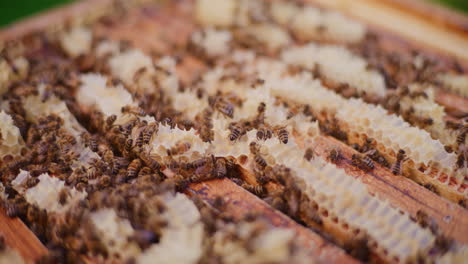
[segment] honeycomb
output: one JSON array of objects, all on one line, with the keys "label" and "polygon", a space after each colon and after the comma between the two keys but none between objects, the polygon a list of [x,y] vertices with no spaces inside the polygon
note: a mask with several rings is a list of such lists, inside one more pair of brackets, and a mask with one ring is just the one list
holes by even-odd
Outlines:
[{"label": "honeycomb", "polygon": [[390,258],[396,257],[403,262],[416,258],[419,253],[428,251],[435,238],[429,231],[422,228],[410,220],[409,216],[401,213],[383,200],[369,194],[365,185],[359,181],[349,176],[343,171],[319,158],[309,162],[301,158],[303,154],[299,148],[293,143],[287,145],[275,143],[267,139],[265,146],[276,162],[294,169],[294,176],[305,185],[301,188],[311,200],[316,202],[321,210],[326,210],[331,218],[336,217],[339,223],[367,233],[377,242],[378,251],[387,252]]},{"label": "honeycomb", "polygon": [[[60,180],[56,177],[52,177],[46,173],[47,174],[42,174],[38,177],[39,183],[35,186],[26,190],[24,193],[25,199],[30,203],[36,205],[41,209],[45,209],[49,212],[56,213],[64,212],[71,208],[74,204],[86,198],[87,193],[78,191],[74,188],[70,189],[69,187],[65,186],[65,182]],[[60,192],[64,189],[68,189],[68,198],[66,204],[60,204],[58,200]]]},{"label": "honeycomb", "polygon": [[464,75],[449,73],[445,74],[441,74],[437,76],[437,80],[442,83],[443,87],[451,91],[465,97],[465,98],[468,97],[468,92],[466,88],[468,85],[468,76]]},{"label": "honeycomb", "polygon": [[384,80],[380,73],[374,70],[368,70],[367,63],[364,59],[353,54],[348,50],[340,46],[328,45],[317,45],[312,43],[301,47],[295,47],[284,50],[282,54],[282,60],[289,64],[302,66],[312,70],[318,67],[320,73],[327,78],[339,83],[346,83],[357,89],[360,94],[366,93],[380,98],[384,96],[386,91]]},{"label": "honeycomb", "polygon": [[405,150],[408,156],[417,164],[423,164],[427,166],[434,162],[450,172],[454,165],[456,160],[455,154],[447,153],[442,144],[438,141],[431,138],[430,134],[423,130],[413,127],[396,115],[388,115],[385,110],[379,106],[375,106],[365,103],[361,100],[357,99],[350,99],[348,104],[342,105],[341,109],[337,112],[337,117],[347,123],[351,132],[362,133],[381,142],[396,153],[401,149]]},{"label": "honeycomb", "polygon": [[0,124],[1,122],[0,130],[1,134],[0,151],[0,156],[11,155],[16,155],[20,154],[21,147],[25,144],[20,134],[19,128],[15,126],[13,120],[10,115],[1,110],[0,115]]},{"label": "honeycomb", "polygon": [[[84,258],[107,263],[207,263],[334,263],[340,253],[346,261],[394,263],[463,263],[466,258],[466,240],[463,236],[467,200],[466,122],[451,113],[439,98],[439,89],[463,101],[464,76],[442,62],[431,62],[421,53],[397,51],[390,53],[381,42],[384,38],[361,23],[337,12],[298,2],[250,0],[181,0],[158,6],[135,7],[139,1],[113,3],[110,14],[92,22],[97,13],[34,34],[18,41],[35,44],[30,52],[10,43],[0,55],[1,126],[0,196],[7,217],[20,217],[47,247],[50,253],[43,261],[65,263]],[[15,255],[7,248],[1,247],[0,262]],[[137,27],[146,33],[144,37],[133,32]]]}]

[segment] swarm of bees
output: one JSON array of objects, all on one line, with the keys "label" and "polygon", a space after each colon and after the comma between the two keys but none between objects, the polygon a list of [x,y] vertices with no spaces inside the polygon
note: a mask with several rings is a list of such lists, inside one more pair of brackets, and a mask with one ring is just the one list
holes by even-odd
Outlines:
[{"label": "swarm of bees", "polygon": [[[91,223],[92,214],[110,207],[119,218],[128,221],[134,232],[124,242],[134,245],[140,253],[163,241],[162,237],[172,224],[164,218],[170,208],[166,199],[185,192],[199,211],[205,239],[199,262],[217,263],[228,258],[227,252],[220,253],[219,241],[226,241],[246,251],[245,256],[258,261],[261,249],[256,240],[275,229],[259,215],[249,215],[241,220],[230,214],[226,200],[221,196],[209,201],[202,200],[194,194],[190,186],[212,180],[228,179],[294,220],[313,229],[357,259],[367,262],[376,254],[388,262],[394,261],[386,250],[376,250],[378,242],[366,231],[348,225],[310,195],[316,191],[307,189],[305,183],[297,180],[294,169],[279,162],[262,146],[279,143],[278,148],[299,145],[301,161],[312,166],[353,167],[358,173],[372,174],[381,169],[397,177],[406,177],[411,153],[401,149],[396,153],[384,152],[373,137],[359,138],[358,144],[333,111],[316,111],[313,104],[290,102],[280,96],[272,97],[275,103],[257,98],[248,116],[243,105],[250,101],[236,85],[254,90],[271,84],[257,72],[245,74],[242,64],[230,58],[211,58],[192,45],[175,45],[168,50],[169,55],[188,54],[206,65],[226,70],[212,92],[204,86],[203,71],[198,72],[192,80],[175,80],[177,89],[167,89],[167,78],[177,77],[176,72],[155,62],[163,57],[155,51],[148,65],[140,67],[132,75],[133,85],[126,84],[106,61],[116,53],[132,50],[134,44],[123,41],[117,43],[117,51],[99,55],[97,47],[105,41],[91,35],[90,49],[77,57],[70,56],[56,39],[45,32],[28,36],[28,42],[37,45],[32,52],[14,53],[12,47],[5,48],[0,55],[15,72],[13,61],[18,56],[28,61],[28,75],[5,84],[8,90],[3,94],[0,108],[11,117],[23,144],[19,152],[0,157],[3,206],[8,217],[20,217],[50,250],[51,254],[42,259],[43,263],[74,262],[78,256],[91,255],[119,262],[137,262],[134,256],[126,258],[112,252]],[[399,100],[430,100],[430,93],[408,89],[409,81],[434,82],[430,77],[437,67],[427,60],[419,72],[406,61],[399,61],[400,56],[384,54],[369,32],[368,39],[351,47],[368,61],[368,67],[382,73],[386,85],[395,89],[378,101],[345,83],[331,88],[344,98],[361,97],[366,102],[378,103],[392,113],[396,113],[409,123],[436,134],[437,120],[420,116],[414,108],[404,109]],[[86,105],[77,96],[84,82],[78,77],[93,71],[105,77],[109,87],[121,85],[132,101],[108,112],[94,104]],[[436,238],[430,253],[419,251],[416,260],[426,261],[430,254],[441,255],[455,250],[456,242],[444,236],[443,231],[427,213],[420,209],[411,220]],[[466,140],[468,129],[466,122],[448,120],[442,125],[453,138],[443,146],[456,156],[456,170],[461,172],[468,167]],[[27,192],[37,190],[41,175],[47,175],[63,184],[54,195],[56,212],[33,202]],[[318,124],[315,136],[331,138],[340,141],[341,146],[311,147],[309,139],[296,124],[297,120]],[[250,35],[244,37],[241,26],[235,33],[231,49],[252,50],[262,55],[262,42]],[[197,113],[189,113],[173,103],[173,97],[181,93],[193,93],[203,106]],[[264,261],[270,263],[289,263],[289,259],[302,263],[309,263],[296,257],[301,247],[292,238],[284,242],[286,258],[281,261]],[[323,77],[318,64],[313,69],[289,64],[286,75],[297,76],[308,73],[319,79]],[[250,20],[260,23],[270,23],[270,15],[264,16],[266,4],[261,9],[247,12]],[[26,100],[39,97],[39,104],[50,105],[47,111],[31,113]],[[332,229],[336,226],[354,234],[353,238],[343,241]],[[240,155],[215,155],[213,144],[224,144],[221,148]],[[281,107],[285,111],[284,120],[278,121],[268,115]],[[425,183],[423,187],[438,195],[442,193],[436,183]],[[152,92],[137,89],[151,75]],[[154,144],[165,130],[170,130],[167,142]],[[0,146],[5,143],[6,132],[0,129]],[[466,199],[459,199],[457,204],[466,208]],[[64,108],[53,108],[54,102],[62,103]],[[19,175],[28,175],[19,185]],[[109,21],[100,23],[113,23],[114,17],[109,15]],[[77,201],[77,192],[85,197]],[[322,24],[319,31],[327,31]],[[0,246],[5,247],[1,236]],[[175,60],[178,68],[182,62]],[[401,68],[411,69],[408,73]]]}]

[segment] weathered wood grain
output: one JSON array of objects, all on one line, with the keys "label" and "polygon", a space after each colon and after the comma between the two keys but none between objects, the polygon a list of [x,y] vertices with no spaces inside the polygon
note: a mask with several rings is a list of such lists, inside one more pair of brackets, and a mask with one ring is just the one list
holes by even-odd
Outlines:
[{"label": "weathered wood grain", "polygon": [[446,55],[455,56],[466,61],[468,60],[468,51],[466,48],[468,45],[468,36],[462,33],[449,30],[445,27],[436,26],[426,19],[422,19],[412,12],[408,12],[387,1],[362,0],[358,1],[350,0],[307,0],[318,3],[323,6],[340,10],[347,14],[379,28],[385,30],[398,34],[404,38]]},{"label": "weathered wood grain", "polygon": [[435,221],[443,234],[456,240],[462,243],[468,243],[468,211],[428,190],[409,179],[405,177],[393,175],[390,170],[376,163],[374,170],[366,172],[359,169],[352,165],[351,156],[358,153],[358,152],[341,142],[331,137],[325,136],[319,136],[314,140],[313,144],[303,147],[312,147],[317,154],[325,158],[327,157],[331,149],[336,148],[340,149],[343,158],[335,164],[345,170],[347,174],[361,180],[368,187],[369,191],[388,201],[397,208],[400,208],[414,217],[419,210],[423,211]]},{"label": "weathered wood grain", "polygon": [[328,263],[359,263],[344,253],[344,251],[326,241],[320,236],[312,231],[298,224],[283,214],[273,209],[259,198],[248,192],[231,181],[227,179],[221,180],[213,180],[195,184],[192,184],[186,192],[189,195],[196,195],[206,201],[211,202],[215,200],[219,196],[223,196],[227,204],[226,210],[236,219],[241,219],[249,213],[256,213],[265,216],[265,219],[274,226],[278,227],[292,229],[295,233],[297,238],[303,245],[311,250],[311,254]]},{"label": "weathered wood grain", "polygon": [[6,244],[10,247],[18,251],[18,252],[26,261],[33,262],[37,261],[41,257],[47,254],[47,249],[19,218],[11,218],[6,215],[4,209],[0,207],[0,235],[4,237]]}]

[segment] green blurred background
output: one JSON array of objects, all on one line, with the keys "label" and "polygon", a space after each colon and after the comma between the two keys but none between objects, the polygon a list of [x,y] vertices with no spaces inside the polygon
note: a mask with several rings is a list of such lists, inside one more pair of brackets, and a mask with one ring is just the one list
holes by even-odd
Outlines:
[{"label": "green blurred background", "polygon": [[[74,0],[0,0],[0,27],[4,26],[16,20],[23,18],[27,16],[44,10],[48,8],[71,2]],[[431,0],[434,2],[438,2],[446,5],[450,7],[458,9],[468,14],[468,0]]]}]

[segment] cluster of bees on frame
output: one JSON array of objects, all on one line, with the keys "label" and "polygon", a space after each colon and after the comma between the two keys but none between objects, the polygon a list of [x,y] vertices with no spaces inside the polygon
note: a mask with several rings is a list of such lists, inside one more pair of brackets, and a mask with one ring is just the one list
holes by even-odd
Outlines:
[{"label": "cluster of bees on frame", "polygon": [[[147,153],[144,149],[149,143],[152,136],[158,132],[158,123],[149,123],[134,118],[122,124],[115,124],[118,116],[112,115],[106,118],[98,111],[84,113],[72,95],[79,85],[78,74],[84,67],[81,63],[93,60],[80,57],[75,60],[66,59],[55,44],[40,34],[31,37],[46,52],[26,55],[30,63],[29,73],[25,79],[13,82],[2,99],[9,102],[8,113],[20,131],[25,144],[19,156],[6,155],[2,157],[0,172],[8,199],[3,202],[8,217],[21,217],[32,231],[43,241],[47,243],[51,253],[39,261],[45,263],[59,261],[71,262],[79,260],[79,254],[87,252],[91,254],[106,256],[108,252],[91,227],[80,225],[95,210],[106,207],[115,208],[133,222],[143,227],[129,240],[137,242],[142,250],[160,239],[160,231],[168,224],[155,219],[148,223],[141,219],[140,211],[130,213],[127,208],[139,207],[149,201],[136,197],[143,192],[152,198],[168,192],[185,191],[189,184],[216,178],[229,178],[255,194],[264,195],[266,191],[263,186],[249,184],[243,180],[233,157],[202,156],[192,161],[174,157],[190,150],[191,143],[182,141],[170,148],[164,157]],[[199,117],[202,121],[198,127],[194,122],[179,116],[171,107],[162,90],[158,95],[150,94],[133,94],[140,102],[140,106],[123,106],[120,112],[140,117],[148,114],[155,116],[161,124],[184,129],[195,127],[205,141],[210,142],[212,130],[211,117],[215,111],[227,117],[232,117],[235,105],[222,94],[210,99],[210,106]],[[58,204],[66,205],[71,196],[70,190],[86,191],[89,197],[65,212],[65,221],[33,204],[28,203],[24,196],[17,192],[11,183],[22,170],[29,172],[31,176],[22,187],[27,189],[35,187],[39,182],[38,176],[47,173],[65,182],[67,188],[63,188],[58,195]],[[50,97],[56,97],[65,102],[67,107],[85,129],[79,136],[73,136],[65,126],[66,121],[56,113],[47,114],[31,121],[25,109],[24,98],[41,95],[41,103],[47,103]],[[262,120],[265,104],[258,106],[258,115],[255,119],[231,124],[229,140],[234,141],[254,127],[259,127],[258,139],[266,139],[275,136],[286,144],[288,140],[288,131],[283,127],[271,127]],[[213,234],[225,224],[233,222],[233,217],[224,212],[224,198],[218,197],[212,205],[196,200],[208,233]],[[256,226],[250,236],[236,239],[248,248],[249,242],[261,233],[270,229],[269,224],[253,213],[242,219],[237,219],[235,224],[250,223]],[[93,158],[88,166],[76,166],[76,161],[80,159],[80,153],[74,152],[74,145],[83,145],[98,154],[99,158]],[[266,168],[266,162],[252,145],[257,168],[272,171],[272,167]],[[176,175],[172,178],[167,178],[162,171],[169,169]],[[136,127],[140,132],[136,137],[130,134]],[[38,91],[37,87],[45,83],[45,91]],[[1,54],[8,59],[8,47]],[[157,205],[164,212],[164,202]],[[206,253],[203,258],[216,258]],[[93,65],[99,69],[105,66]],[[114,78],[110,82],[120,82]],[[291,251],[295,243],[291,242]]]},{"label": "cluster of bees on frame", "polygon": [[[0,161],[0,174],[7,198],[3,204],[8,217],[21,217],[30,228],[51,249],[51,255],[41,260],[45,263],[57,261],[74,262],[80,254],[90,253],[107,257],[108,251],[91,228],[81,227],[80,223],[99,208],[110,207],[129,220],[138,230],[130,240],[136,242],[142,250],[159,241],[167,222],[158,218],[145,219],[145,203],[150,203],[161,213],[167,209],[161,197],[166,193],[186,192],[191,184],[209,180],[227,178],[297,221],[320,231],[329,213],[307,197],[292,175],[291,169],[285,166],[271,163],[256,141],[248,143],[255,181],[246,179],[239,164],[245,164],[249,157],[216,157],[212,155],[201,155],[191,160],[182,155],[193,148],[190,142],[180,141],[167,150],[164,156],[147,151],[152,138],[156,136],[161,125],[188,130],[194,128],[202,140],[209,143],[214,140],[213,117],[219,114],[231,121],[237,108],[242,107],[243,101],[235,92],[218,92],[214,95],[206,96],[208,105],[192,121],[172,107],[172,100],[155,80],[157,90],[150,93],[139,91],[131,94],[139,106],[123,106],[120,112],[134,117],[119,123],[116,115],[105,116],[97,110],[85,111],[74,97],[80,84],[78,74],[93,71],[106,75],[111,85],[124,83],[112,75],[108,67],[92,53],[73,58],[66,57],[56,40],[43,33],[36,33],[25,38],[24,45],[31,47],[31,51],[18,50],[19,42],[7,43],[1,55],[15,72],[20,72],[11,61],[20,54],[26,57],[29,63],[28,74],[10,83],[1,100],[9,103],[7,113],[11,116],[24,141],[24,146],[19,156],[5,155]],[[378,40],[369,35],[362,45],[353,48],[369,61],[369,65],[384,74],[386,85],[395,90],[378,102],[391,112],[400,114],[413,125],[423,128],[434,124],[432,118],[421,118],[414,114],[414,109],[402,110],[398,102],[402,98],[427,98],[427,93],[410,91],[405,85],[414,81],[427,82],[437,69],[437,65],[428,60],[420,70],[402,62],[402,58],[409,57],[396,54],[389,56],[380,52]],[[27,189],[35,187],[39,182],[38,176],[47,173],[65,182],[67,188],[62,189],[58,197],[59,204],[66,205],[71,196],[70,188],[87,192],[88,198],[73,206],[61,219],[29,202],[10,184],[23,169],[32,175],[23,185]],[[217,197],[210,205],[194,196],[193,200],[200,212],[206,233],[211,236],[227,223],[242,222],[254,223],[256,227],[249,237],[243,238],[233,230],[226,236],[244,244],[247,249],[255,236],[269,228],[258,215],[250,214],[240,221],[224,211],[226,204],[222,197]],[[286,126],[268,124],[265,119],[266,103],[261,102],[252,118],[229,122],[227,139],[234,143],[251,130],[256,130],[256,139],[260,142],[275,137],[283,144],[287,144],[292,136]],[[392,162],[377,149],[375,139],[367,138],[363,144],[349,144],[357,152],[351,155],[351,165],[365,172],[371,172],[377,168],[376,164],[389,169],[393,175],[403,175],[402,166],[408,159],[404,150],[400,149]],[[62,115],[52,113],[32,119],[25,109],[24,98],[39,95],[43,104],[53,97],[59,98],[84,128],[78,137],[67,131]],[[308,105],[296,105],[278,98],[278,102],[289,109],[288,120],[299,113],[314,121],[319,120],[321,133],[348,144],[348,136],[333,115],[313,112]],[[456,144],[445,148],[452,152],[457,152],[457,168],[466,168],[468,151],[465,145],[468,128],[466,123],[447,121],[444,125],[456,134]],[[438,235],[436,243],[440,251],[448,251],[453,241],[440,234],[437,225],[421,210],[414,221]],[[367,237],[361,237],[341,246],[351,255],[363,261],[371,259]],[[73,150],[77,144],[82,144],[98,155],[86,166],[75,166],[81,155]],[[217,63],[189,44],[186,48],[174,47],[173,53],[190,54],[209,64]],[[346,159],[339,148],[331,148],[325,157],[329,162],[337,164]],[[344,84],[335,89],[346,97],[357,97],[358,93]],[[238,47],[251,48],[262,44],[242,38],[235,40]],[[313,148],[307,148],[303,158],[309,161],[317,155]],[[219,258],[207,248],[202,260]],[[221,78],[245,80],[251,77],[226,75]],[[130,49],[132,45],[122,40],[120,50]],[[142,118],[148,115],[154,117],[157,123],[149,123]],[[199,87],[196,79],[189,85],[181,86],[181,92],[189,86]],[[251,86],[263,84],[265,80],[254,78]],[[135,73],[135,81],[146,72],[143,68]],[[435,186],[426,183],[425,188],[437,193]],[[204,88],[198,88],[199,98],[205,97]],[[164,68],[154,65],[156,70],[171,75]],[[152,197],[149,202],[142,198],[139,193]],[[291,66],[291,74],[303,70]],[[374,98],[363,96],[366,101],[374,102]],[[320,69],[316,69],[315,76],[321,76]],[[466,200],[459,202],[466,209]],[[167,177],[168,170],[173,176]],[[45,89],[39,92],[39,86]]]}]

